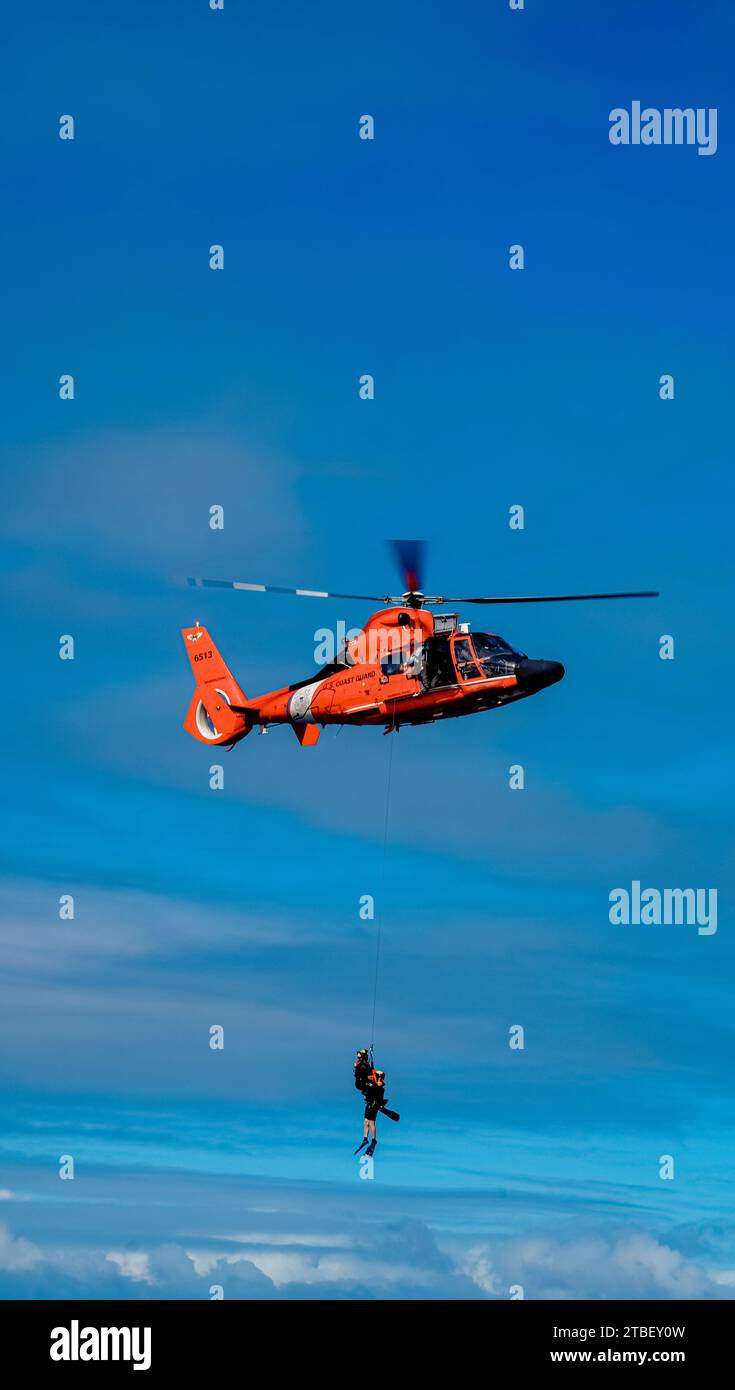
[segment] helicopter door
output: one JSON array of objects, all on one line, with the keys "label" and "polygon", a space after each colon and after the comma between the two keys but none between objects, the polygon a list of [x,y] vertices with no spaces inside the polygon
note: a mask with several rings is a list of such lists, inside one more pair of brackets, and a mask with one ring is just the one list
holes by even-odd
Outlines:
[{"label": "helicopter door", "polygon": [[454,661],[459,681],[463,684],[475,680],[483,679],[482,674],[475,660],[474,653],[468,638],[459,638],[454,640],[453,649]]},{"label": "helicopter door", "polygon": [[424,688],[428,690],[447,687],[456,685],[456,677],[452,661],[448,636],[432,636],[424,643],[424,655],[425,663],[423,677]]}]

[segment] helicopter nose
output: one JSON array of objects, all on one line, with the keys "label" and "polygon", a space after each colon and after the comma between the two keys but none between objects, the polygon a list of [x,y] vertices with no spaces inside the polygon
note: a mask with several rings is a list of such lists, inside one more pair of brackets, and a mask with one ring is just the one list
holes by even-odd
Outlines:
[{"label": "helicopter nose", "polygon": [[565,674],[565,667],[558,662],[524,658],[518,665],[516,671],[516,677],[518,685],[530,691],[537,691],[555,683],[562,679]]}]

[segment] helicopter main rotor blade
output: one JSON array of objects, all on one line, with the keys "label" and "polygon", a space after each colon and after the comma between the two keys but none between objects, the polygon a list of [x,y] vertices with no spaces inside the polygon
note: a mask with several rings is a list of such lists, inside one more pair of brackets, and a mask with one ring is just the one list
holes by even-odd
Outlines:
[{"label": "helicopter main rotor blade", "polygon": [[[202,577],[187,577],[184,582],[188,585],[199,588],[230,589],[254,593],[276,593],[299,597],[373,602],[393,606],[416,599],[420,606],[438,606],[450,603],[488,605],[528,603],[659,597],[658,591],[633,591],[600,593],[521,596],[467,596],[463,597],[423,596],[413,585],[403,596],[359,594],[252,583]],[[420,547],[404,553],[418,563],[422,542],[394,542],[395,546]],[[419,570],[406,568],[406,578],[419,579]]]},{"label": "helicopter main rotor blade", "polygon": [[199,588],[207,587],[212,588],[231,589],[249,592],[266,593],[276,593],[309,598],[329,598],[370,601],[383,603],[388,601],[388,596],[340,593],[333,591],[319,591],[310,589],[268,585],[198,577],[187,577],[185,581],[188,585]]},{"label": "helicopter main rotor blade", "polygon": [[437,605],[449,603],[466,604],[499,604],[574,601],[609,599],[659,597],[659,591],[635,591],[631,592],[522,596],[492,597],[426,597],[423,603]]}]

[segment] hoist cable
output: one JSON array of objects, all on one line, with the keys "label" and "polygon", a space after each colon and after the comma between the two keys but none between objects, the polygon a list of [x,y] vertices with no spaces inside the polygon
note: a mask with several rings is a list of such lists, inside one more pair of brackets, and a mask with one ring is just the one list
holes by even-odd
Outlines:
[{"label": "hoist cable", "polygon": [[374,1035],[381,945],[383,904],[385,899],[385,879],[391,784],[393,753],[393,747],[397,731],[394,727],[391,731],[388,762],[383,843],[380,884],[380,888],[374,981],[372,1012],[370,1051],[370,1059],[372,1064],[373,1055]]}]

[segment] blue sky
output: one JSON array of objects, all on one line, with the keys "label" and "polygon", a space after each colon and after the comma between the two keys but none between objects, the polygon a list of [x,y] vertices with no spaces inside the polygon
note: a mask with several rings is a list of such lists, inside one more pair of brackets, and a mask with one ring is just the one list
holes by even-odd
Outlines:
[{"label": "blue sky", "polygon": [[[2,899],[0,1293],[207,1297],[213,1280],[238,1297],[503,1297],[519,1282],[529,1297],[725,1297],[735,1281],[730,1021],[732,840],[727,818],[732,767],[730,619],[731,8],[633,4],[419,7],[227,9],[215,15],[202,3],[130,5],[115,19],[89,3],[11,16],[5,245],[3,596],[13,695],[6,734]],[[388,742],[371,730],[327,731],[312,751],[281,729],[224,755],[225,791],[208,790],[209,753],[181,730],[192,687],[179,629],[198,618],[210,628],[248,696],[310,672],[317,628],[366,620],[369,607],[177,588],[170,576],[191,572],[360,592],[392,588],[389,535],[428,538],[427,588],[481,594],[657,587],[658,602],[498,609],[492,620],[523,651],[565,662],[564,682],[508,710],[397,736],[383,898],[380,885]],[[383,1128],[372,1182],[361,1181],[352,1150],[361,1126],[350,1061],[369,1031],[375,928],[357,915],[362,893],[377,896],[384,947],[375,1041],[402,1124]],[[634,101],[719,108],[719,149],[611,147],[607,112]],[[631,882],[719,889],[719,931],[610,926],[607,894]],[[75,1155],[75,1182],[58,1180],[59,1154]],[[527,269],[509,272],[508,246],[523,243]],[[75,662],[58,661],[60,634],[75,635]],[[75,374],[75,401],[58,400],[61,373]],[[525,1052],[508,1051],[509,1026],[526,1028]],[[75,894],[75,922],[56,916],[63,892]],[[375,401],[358,399],[361,373],[375,374]],[[508,790],[508,767],[525,766],[526,790]],[[74,143],[56,137],[63,113],[75,115]],[[357,139],[361,114],[375,116],[375,141]],[[675,401],[658,399],[658,378],[675,375]],[[676,637],[676,660],[658,659],[662,633]],[[207,1048],[210,1025],[225,1026],[224,1052]],[[208,529],[210,505],[225,506],[225,531]],[[225,246],[224,272],[207,268],[213,242]],[[524,504],[525,531],[508,529],[511,504]],[[676,1158],[675,1181],[657,1176],[662,1153]]]}]

